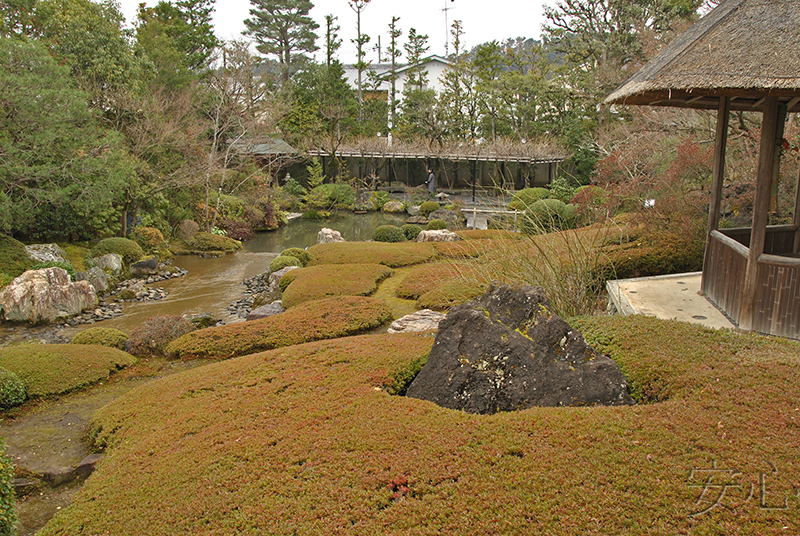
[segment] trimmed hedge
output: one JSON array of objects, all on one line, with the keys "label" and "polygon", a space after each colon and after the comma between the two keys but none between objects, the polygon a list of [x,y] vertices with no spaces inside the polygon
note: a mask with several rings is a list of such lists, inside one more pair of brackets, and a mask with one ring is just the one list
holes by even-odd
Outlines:
[{"label": "trimmed hedge", "polygon": [[378,242],[340,242],[334,243],[318,244],[310,247],[308,251],[311,256],[311,265],[336,264],[349,264],[355,262],[367,264],[382,264],[393,268],[417,264],[431,260],[437,255],[437,250],[433,243],[421,243],[413,242],[394,244]]},{"label": "trimmed hedge", "polygon": [[407,240],[405,233],[400,227],[393,225],[381,225],[374,229],[372,236],[373,241],[390,243],[403,242]]},{"label": "trimmed hedge", "polygon": [[440,209],[440,204],[436,201],[431,201],[433,200],[424,202],[420,206],[420,215],[426,218],[430,213]]},{"label": "trimmed hedge", "polygon": [[121,255],[125,264],[129,265],[138,261],[144,256],[144,252],[139,244],[132,240],[120,237],[107,238],[102,240],[90,250],[89,257],[97,258],[110,253],[115,253]]},{"label": "trimmed hedge", "polygon": [[79,332],[71,341],[72,344],[79,344],[100,345],[120,349],[124,349],[125,344],[129,337],[126,333],[114,328],[92,327]]},{"label": "trimmed hedge", "polygon": [[293,266],[302,267],[303,265],[302,261],[297,257],[285,255],[283,253],[271,261],[269,268],[269,272],[276,272],[280,270],[289,266]]},{"label": "trimmed hedge", "polygon": [[434,219],[429,221],[426,227],[426,230],[443,230],[447,229],[447,224],[444,220],[440,219]]},{"label": "trimmed hedge", "polygon": [[307,301],[342,295],[359,296],[366,296],[374,293],[377,289],[378,283],[391,275],[392,271],[385,266],[374,264],[350,264],[348,265],[331,265],[311,266],[290,271],[283,275],[280,282],[283,306],[287,309]]},{"label": "trimmed hedge", "polygon": [[[0,409],[6,409],[20,405],[25,401],[27,397],[25,385],[16,374],[4,368],[0,367]],[[2,520],[0,518],[0,526]]]},{"label": "trimmed hedge", "polygon": [[85,387],[108,377],[110,373],[134,363],[136,358],[118,349],[95,345],[63,344],[21,344],[0,349],[0,366],[16,374],[24,384],[29,397],[59,394]]},{"label": "trimmed hedge", "polygon": [[342,296],[307,302],[277,315],[258,320],[209,328],[190,333],[170,343],[166,351],[170,357],[183,359],[200,358],[224,359],[311,341],[349,336],[385,324],[392,319],[391,311],[385,303],[380,300],[366,297]]},{"label": "trimmed hedge", "polygon": [[16,500],[14,487],[12,486],[11,481],[14,476],[14,467],[13,462],[10,457],[6,455],[6,444],[0,439],[0,536],[14,536],[16,533],[17,515],[15,509]]},{"label": "trimmed hedge", "polygon": [[550,196],[550,192],[547,188],[537,187],[526,188],[515,193],[508,205],[508,210],[513,210],[524,211],[536,202],[540,200],[548,198]]},{"label": "trimmed hedge", "polygon": [[199,251],[209,251],[232,252],[242,249],[242,245],[239,241],[220,235],[204,232],[199,232],[187,243],[191,249]]},{"label": "trimmed hedge", "polygon": [[91,428],[97,445],[108,447],[106,459],[66,508],[39,535],[92,534],[384,534],[390,526],[392,534],[722,534],[731,535],[780,534],[800,523],[796,484],[800,479],[797,457],[800,429],[796,422],[800,342],[750,336],[639,316],[589,318],[578,322],[590,342],[620,361],[631,382],[667,399],[631,407],[536,408],[493,415],[474,415],[442,408],[428,402],[388,394],[381,389],[426,355],[434,338],[409,335],[362,336],[300,345],[200,367],[145,384],[100,410]]},{"label": "trimmed hedge", "polygon": [[167,344],[180,337],[197,329],[196,327],[185,318],[177,315],[166,315],[148,318],[132,331],[126,345],[127,350],[134,355],[143,356],[154,355],[158,356],[164,355]]},{"label": "trimmed hedge", "polygon": [[310,254],[304,249],[294,247],[283,250],[280,254],[280,256],[288,256],[293,257],[301,261],[303,267],[308,266],[311,260]]},{"label": "trimmed hedge", "polygon": [[414,224],[404,224],[401,228],[407,240],[412,241],[416,240],[418,236],[422,231],[422,227],[418,225]]}]

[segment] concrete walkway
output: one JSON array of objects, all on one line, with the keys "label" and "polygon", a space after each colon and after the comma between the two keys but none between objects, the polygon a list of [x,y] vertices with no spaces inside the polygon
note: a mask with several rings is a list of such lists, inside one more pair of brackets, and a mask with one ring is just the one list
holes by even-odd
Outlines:
[{"label": "concrete walkway", "polygon": [[701,272],[621,280],[607,281],[607,290],[610,303],[615,307],[617,312],[622,315],[639,314],[702,324],[708,327],[733,329],[737,327],[711,303],[705,297],[700,291]]}]

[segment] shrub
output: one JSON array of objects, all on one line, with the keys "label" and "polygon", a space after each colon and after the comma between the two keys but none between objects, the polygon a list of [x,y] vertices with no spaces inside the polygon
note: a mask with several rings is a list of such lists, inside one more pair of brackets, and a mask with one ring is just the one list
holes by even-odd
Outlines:
[{"label": "shrub", "polygon": [[416,240],[418,236],[422,231],[422,227],[418,225],[414,224],[404,224],[401,228],[407,240],[411,241]]},{"label": "shrub", "polygon": [[386,266],[374,264],[350,264],[348,265],[327,265],[313,266],[290,271],[281,278],[280,285],[285,289],[282,294],[283,305],[286,309],[307,301],[342,295],[359,296],[366,296],[375,292],[379,282],[391,275],[392,271]]},{"label": "shrub", "polygon": [[23,344],[0,348],[0,366],[16,374],[24,384],[29,397],[54,395],[85,387],[108,377],[110,373],[135,362],[133,356],[117,349],[94,345],[62,344]]},{"label": "shrub", "polygon": [[508,210],[513,210],[524,211],[534,203],[537,201],[548,198],[550,196],[550,192],[548,189],[540,187],[535,187],[533,188],[526,188],[515,193],[511,201],[508,205]]},{"label": "shrub", "polygon": [[242,248],[242,244],[238,241],[225,236],[218,235],[213,233],[200,232],[188,243],[191,248],[198,251],[211,251],[232,252]]},{"label": "shrub", "polygon": [[149,318],[132,331],[127,343],[128,351],[134,355],[164,355],[164,351],[169,343],[183,335],[195,330],[195,327],[182,316],[170,315]]},{"label": "shrub", "polygon": [[320,211],[313,209],[309,209],[311,210],[304,211],[301,216],[302,219],[312,221],[320,221],[330,217],[330,213],[325,211]]},{"label": "shrub", "polygon": [[530,234],[571,228],[574,224],[575,208],[573,205],[567,205],[561,201],[556,199],[543,199],[536,202],[526,209],[525,214],[522,220],[522,231]]},{"label": "shrub", "polygon": [[250,239],[256,234],[249,222],[232,219],[223,219],[219,224],[221,229],[225,231],[225,236],[226,236],[232,239],[241,241]]},{"label": "shrub", "polygon": [[550,198],[558,199],[565,203],[569,203],[575,193],[575,189],[570,186],[568,180],[562,177],[552,181],[550,185]]},{"label": "shrub", "polygon": [[195,222],[191,220],[182,220],[178,227],[178,237],[184,241],[188,242],[198,233],[199,229],[199,225]]},{"label": "shrub", "polygon": [[130,239],[119,237],[107,238],[102,240],[90,250],[90,257],[97,258],[109,253],[115,253],[121,255],[126,265],[129,265],[139,260],[144,256],[144,252],[138,243]]},{"label": "shrub", "polygon": [[444,220],[438,219],[434,219],[429,221],[426,227],[426,230],[442,230],[447,229],[447,224]]},{"label": "shrub", "polygon": [[27,396],[25,385],[16,374],[4,368],[0,367],[0,409],[6,409],[20,405],[24,402]]},{"label": "shrub", "polygon": [[301,260],[296,257],[281,254],[281,255],[273,260],[270,264],[269,268],[270,272],[276,272],[288,266],[295,266],[302,267],[303,265]]},{"label": "shrub", "polygon": [[142,247],[145,252],[153,252],[165,247],[165,240],[160,230],[154,227],[139,226],[135,228],[132,234],[134,240]]},{"label": "shrub", "polygon": [[331,339],[353,335],[389,322],[392,317],[390,308],[381,300],[367,297],[341,296],[320,300],[308,301],[279,315],[253,321],[214,327],[189,333],[169,344],[167,354],[173,358],[218,358],[223,359],[323,339]]},{"label": "shrub", "polygon": [[129,336],[123,332],[115,328],[93,327],[82,331],[75,336],[70,343],[75,344],[97,345],[115,348],[122,350]]},{"label": "shrub", "polygon": [[11,481],[14,476],[14,466],[10,457],[6,456],[6,446],[2,440],[0,440],[0,536],[12,536],[16,534],[17,515],[15,509],[15,493]]},{"label": "shrub", "polygon": [[404,232],[400,227],[393,225],[381,225],[373,230],[372,240],[378,242],[390,242],[388,243],[402,242],[407,240]]},{"label": "shrub", "polygon": [[20,275],[32,266],[33,262],[28,255],[24,245],[11,237],[0,235],[0,273],[4,273],[11,277],[12,280]]},{"label": "shrub", "polygon": [[439,210],[440,207],[438,202],[434,201],[426,201],[420,205],[420,216],[427,217],[430,213],[434,211]]},{"label": "shrub", "polygon": [[350,208],[355,202],[355,192],[353,188],[347,184],[330,184],[323,184],[314,188],[306,194],[305,199],[306,204],[311,207],[329,210],[336,208]]},{"label": "shrub", "polygon": [[31,266],[30,270],[35,270],[56,267],[64,269],[68,273],[70,277],[73,282],[77,280],[77,273],[75,269],[71,263],[62,261],[49,261],[35,264]]},{"label": "shrub", "polygon": [[301,261],[303,267],[307,266],[311,262],[311,257],[309,253],[305,249],[293,247],[286,249],[279,254],[282,256],[287,256],[294,257]]}]

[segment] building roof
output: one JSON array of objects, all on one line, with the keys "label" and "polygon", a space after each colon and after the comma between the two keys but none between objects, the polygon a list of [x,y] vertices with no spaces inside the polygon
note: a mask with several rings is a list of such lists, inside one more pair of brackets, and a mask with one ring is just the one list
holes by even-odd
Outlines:
[{"label": "building roof", "polygon": [[726,96],[731,97],[731,110],[762,110],[764,97],[779,97],[782,104],[787,105],[790,112],[800,111],[800,0],[725,0],[666,47],[652,60],[608,96],[605,102],[609,104],[638,104],[712,109],[718,107],[719,97]]},{"label": "building roof", "polygon": [[261,138],[246,140],[240,140],[233,143],[234,148],[241,153],[253,156],[267,156],[294,155],[300,152],[283,140],[278,138],[262,137]]}]

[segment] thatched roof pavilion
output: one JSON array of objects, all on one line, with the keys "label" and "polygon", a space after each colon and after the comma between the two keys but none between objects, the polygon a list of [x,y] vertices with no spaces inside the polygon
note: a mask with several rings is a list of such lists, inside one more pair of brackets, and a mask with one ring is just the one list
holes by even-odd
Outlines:
[{"label": "thatched roof pavilion", "polygon": [[[800,112],[800,0],[725,0],[667,47],[606,99],[606,103],[685,107],[718,110],[714,167],[702,288],[708,298],[720,308],[743,330],[800,338],[800,177],[798,184],[793,224],[767,227],[771,193],[777,184],[780,148],[786,114]],[[729,114],[730,110],[763,112],[762,133],[752,228],[719,230],[719,221]]]}]

